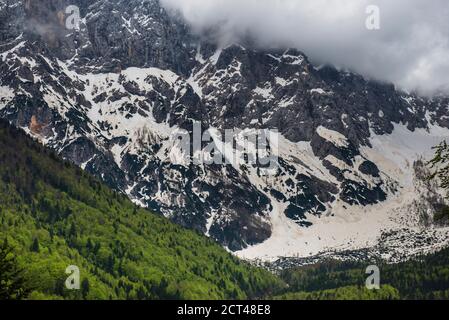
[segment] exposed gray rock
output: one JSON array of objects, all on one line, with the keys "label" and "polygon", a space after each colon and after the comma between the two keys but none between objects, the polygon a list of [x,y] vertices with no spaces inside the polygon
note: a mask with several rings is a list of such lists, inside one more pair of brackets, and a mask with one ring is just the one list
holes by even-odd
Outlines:
[{"label": "exposed gray rock", "polygon": [[[366,206],[385,201],[394,191],[395,182],[381,172],[372,159],[362,158],[361,147],[370,147],[370,136],[393,133],[394,124],[405,124],[411,131],[434,124],[449,128],[448,97],[429,99],[396,90],[392,85],[367,80],[358,75],[328,66],[315,68],[299,50],[260,50],[247,44],[218,48],[215,44],[201,41],[191,34],[185,25],[162,9],[157,0],[70,0],[81,9],[82,22],[78,31],[65,28],[67,0],[0,1],[0,89],[13,95],[0,97],[0,116],[27,130],[63,156],[102,179],[112,187],[127,194],[135,201],[165,215],[181,225],[206,233],[230,249],[237,250],[265,241],[272,233],[270,214],[274,208],[273,199],[286,208],[284,214],[303,227],[311,226],[310,217],[330,214],[333,203],[341,201],[348,205]],[[283,151],[274,174],[268,178],[261,175],[261,165],[199,165],[174,163],[170,134],[181,128],[192,134],[194,122],[201,122],[204,129],[277,129],[285,139],[293,144],[304,142],[309,145],[318,169],[311,166],[298,150]],[[340,144],[320,134],[320,128],[342,136],[344,141]]]}]

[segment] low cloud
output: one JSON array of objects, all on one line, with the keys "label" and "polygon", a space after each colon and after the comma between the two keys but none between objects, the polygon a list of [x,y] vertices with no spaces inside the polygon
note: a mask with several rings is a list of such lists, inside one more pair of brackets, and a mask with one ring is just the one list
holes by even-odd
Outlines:
[{"label": "low cloud", "polygon": [[[243,37],[250,36],[255,39],[258,45],[269,47],[295,47],[306,53],[315,64],[329,63],[341,68],[349,69],[371,78],[392,82],[407,90],[418,90],[427,94],[442,92],[449,93],[449,2],[444,0],[278,0],[160,0],[168,10],[179,12],[196,33],[210,35],[213,29],[216,40],[223,43],[238,41]],[[370,5],[377,5],[380,9],[380,30],[368,30],[365,23],[368,16],[365,9]]]}]

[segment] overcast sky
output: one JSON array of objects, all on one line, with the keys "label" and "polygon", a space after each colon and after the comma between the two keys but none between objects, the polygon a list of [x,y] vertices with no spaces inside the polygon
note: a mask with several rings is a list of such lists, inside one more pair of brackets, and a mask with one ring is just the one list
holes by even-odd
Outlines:
[{"label": "overcast sky", "polygon": [[[433,93],[439,90],[449,93],[449,0],[444,0],[160,0],[167,8],[180,11],[186,20],[199,34],[211,28],[218,28],[217,40],[224,42],[237,41],[244,33],[253,36],[261,45],[268,46],[295,47],[306,53],[315,64],[330,63],[342,68],[351,69],[367,77],[390,81],[407,90],[418,89],[426,93]],[[371,31],[366,28],[366,8],[370,5],[377,5],[380,9],[380,30]]]}]

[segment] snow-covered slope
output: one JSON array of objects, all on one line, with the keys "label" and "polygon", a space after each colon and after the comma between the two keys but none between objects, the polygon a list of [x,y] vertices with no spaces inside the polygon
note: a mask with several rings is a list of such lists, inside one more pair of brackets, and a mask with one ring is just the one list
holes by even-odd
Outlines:
[{"label": "snow-covered slope", "polygon": [[419,129],[412,132],[402,125],[395,125],[394,133],[387,135],[373,135],[370,140],[373,147],[363,147],[362,155],[377,164],[382,174],[392,180],[397,191],[389,194],[387,200],[377,204],[365,206],[355,205],[351,206],[341,201],[335,201],[323,216],[310,218],[312,225],[307,228],[299,228],[283,214],[286,205],[271,199],[275,205],[271,215],[273,226],[273,236],[265,242],[238,252],[239,256],[244,258],[273,261],[283,257],[300,258],[319,256],[329,256],[329,252],[336,258],[340,252],[368,249],[388,260],[396,261],[414,255],[436,250],[449,245],[449,227],[432,228],[432,217],[437,205],[444,202],[444,195],[436,184],[424,180],[430,174],[425,164],[433,155],[432,147],[449,137],[449,129],[433,126],[427,130]]},{"label": "snow-covered slope", "polygon": [[[391,258],[445,245],[449,236],[446,228],[433,222],[433,216],[445,202],[435,185],[425,180],[425,162],[432,154],[431,148],[449,136],[449,100],[446,96],[429,99],[396,90],[392,85],[369,81],[358,75],[328,67],[315,68],[299,50],[262,50],[243,45],[221,47],[196,39],[180,21],[170,18],[156,0],[139,1],[97,0],[89,4],[81,0],[74,1],[81,7],[83,15],[80,31],[61,29],[58,20],[65,1],[49,1],[48,5],[35,7],[38,3],[31,0],[0,7],[0,32],[0,116],[9,120],[84,169],[98,176],[112,187],[126,194],[137,203],[157,211],[181,225],[198,230],[245,258],[274,260],[281,256],[313,256],[329,250],[352,250],[370,247]],[[259,162],[234,161],[256,157],[255,147],[242,153],[243,136],[253,136],[262,132],[270,132],[265,153],[275,160],[269,170]],[[215,156],[205,144],[196,145],[190,140],[187,151],[180,138],[193,135],[199,123],[203,134],[206,130],[224,163],[194,162],[197,157],[209,159]],[[51,31],[42,34],[31,29],[25,21],[33,21]],[[223,136],[227,128],[238,132],[233,141],[226,141]]]}]

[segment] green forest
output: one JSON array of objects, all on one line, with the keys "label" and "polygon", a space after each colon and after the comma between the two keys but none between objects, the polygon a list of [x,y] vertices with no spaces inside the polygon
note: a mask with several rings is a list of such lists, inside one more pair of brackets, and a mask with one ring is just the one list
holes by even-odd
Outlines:
[{"label": "green forest", "polygon": [[[131,299],[135,300],[158,299],[284,299],[317,300],[380,299],[384,300],[405,299],[449,299],[449,249],[392,266],[376,261],[381,271],[381,289],[371,291],[365,288],[366,264],[347,262],[328,261],[319,264],[285,270],[276,274],[237,259],[213,241],[204,236],[171,223],[165,218],[136,206],[124,196],[108,188],[98,180],[62,159],[4,121],[0,121],[0,299],[55,299],[88,300]],[[67,267],[76,265],[80,271],[80,290],[66,289]]]},{"label": "green forest", "polygon": [[[374,261],[367,263],[327,261],[322,263],[283,271],[280,275],[285,282],[289,284],[289,288],[282,294],[278,295],[275,299],[300,299],[304,300],[313,299],[361,299],[365,300],[376,299],[388,300],[403,299],[410,300],[449,299],[449,249],[445,249],[437,253],[415,258],[409,261],[396,264],[387,264],[381,261]],[[366,270],[367,266],[372,264],[377,265],[380,270],[381,290],[368,290],[365,286],[367,277]]]},{"label": "green forest", "polygon": [[[62,299],[254,299],[268,295],[282,287],[284,283],[269,272],[240,261],[211,240],[194,232],[182,228],[157,215],[137,207],[124,196],[110,190],[97,180],[71,164],[62,161],[53,153],[32,140],[19,130],[11,127],[8,123],[0,121],[0,266],[5,269],[0,276],[0,298]],[[81,279],[81,290],[67,290],[65,284],[67,277],[66,268],[71,265],[79,266]]]}]

